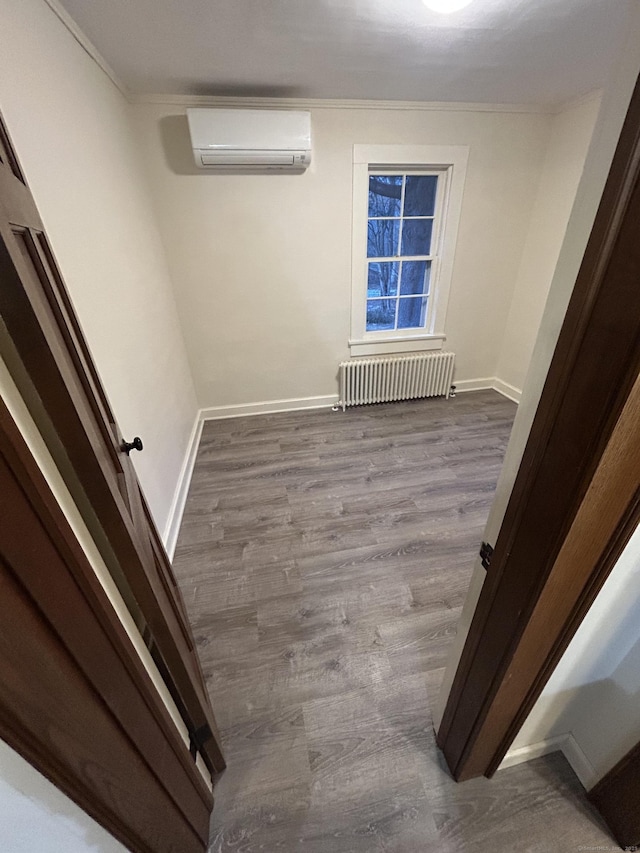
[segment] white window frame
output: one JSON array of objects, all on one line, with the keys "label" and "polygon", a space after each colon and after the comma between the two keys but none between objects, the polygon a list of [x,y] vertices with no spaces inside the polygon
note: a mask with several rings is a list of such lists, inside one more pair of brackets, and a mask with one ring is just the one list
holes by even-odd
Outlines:
[{"label": "white window frame", "polygon": [[[351,355],[365,355],[441,349],[446,338],[445,322],[453,269],[469,151],[465,146],[397,145],[353,145],[353,206],[351,333],[349,341]],[[431,269],[430,291],[425,328],[366,332],[368,207],[369,175],[383,170],[405,174],[413,172],[439,173],[438,189],[439,226],[434,234],[435,248]]]}]

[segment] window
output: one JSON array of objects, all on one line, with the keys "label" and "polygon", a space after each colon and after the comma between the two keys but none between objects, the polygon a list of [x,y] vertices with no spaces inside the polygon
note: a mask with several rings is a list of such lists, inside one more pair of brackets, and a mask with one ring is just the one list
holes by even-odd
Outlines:
[{"label": "window", "polygon": [[354,146],[354,212],[351,351],[353,355],[441,348],[444,338],[444,323],[468,150],[460,147],[404,146]]},{"label": "window", "polygon": [[432,263],[437,242],[436,201],[439,179],[438,174],[385,174],[374,172],[369,177],[368,210],[366,331],[375,331],[414,328],[424,329],[427,324],[427,312]]}]

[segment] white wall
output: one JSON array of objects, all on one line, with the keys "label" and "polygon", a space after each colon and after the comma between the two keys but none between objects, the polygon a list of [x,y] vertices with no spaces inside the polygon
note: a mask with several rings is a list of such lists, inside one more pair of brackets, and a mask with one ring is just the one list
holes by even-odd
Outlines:
[{"label": "white wall", "polygon": [[470,154],[446,329],[446,347],[457,352],[457,380],[494,376],[551,124],[550,115],[454,110],[319,108],[312,109],[313,165],[304,175],[223,175],[198,172],[193,164],[184,105],[137,104],[135,119],[173,278],[200,405],[206,407],[337,394],[336,365],[348,356],[351,263],[352,151],[353,143],[469,145]]},{"label": "white wall", "polygon": [[637,610],[640,599],[640,527],[630,541],[548,683],[512,747],[511,753],[530,745],[570,735],[581,752],[581,763],[576,767],[584,784],[590,786],[615,765],[624,754],[640,740],[640,627]]},{"label": "white wall", "polygon": [[600,105],[601,93],[596,93],[580,103],[566,109],[553,117],[550,136],[541,172],[512,300],[505,327],[496,375],[501,380],[516,389],[522,390],[543,312],[545,303],[568,223]]},{"label": "white wall", "polygon": [[126,849],[95,821],[0,739],[0,849],[5,853],[88,853],[125,853]]},{"label": "white wall", "polygon": [[161,240],[158,233],[131,134],[128,103],[42,0],[0,0],[0,105],[46,227],[115,414],[126,437],[142,435],[145,452],[132,456],[153,515],[161,531],[165,526],[197,410],[196,401]]}]

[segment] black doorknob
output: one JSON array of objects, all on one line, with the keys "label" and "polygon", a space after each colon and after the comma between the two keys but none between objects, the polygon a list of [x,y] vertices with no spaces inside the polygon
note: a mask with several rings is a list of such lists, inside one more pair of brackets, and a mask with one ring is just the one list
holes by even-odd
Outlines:
[{"label": "black doorknob", "polygon": [[143,444],[141,438],[136,436],[132,442],[123,441],[120,448],[123,452],[129,455],[132,450],[143,451]]}]

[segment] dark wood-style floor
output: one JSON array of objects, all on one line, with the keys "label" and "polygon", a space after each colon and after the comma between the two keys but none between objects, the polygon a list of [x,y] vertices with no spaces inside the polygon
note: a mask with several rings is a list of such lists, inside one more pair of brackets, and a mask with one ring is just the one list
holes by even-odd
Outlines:
[{"label": "dark wood-style floor", "polygon": [[475,392],[455,397],[358,408],[338,413],[325,410],[206,422],[174,562],[194,630],[215,713],[221,727],[228,768],[216,783],[211,851],[303,851],[307,853],[384,853],[560,851],[613,843],[586,801],[581,787],[564,759],[557,754],[499,772],[493,780],[479,779],[458,785],[451,779],[435,745],[431,713],[489,509],[516,406],[494,392]]}]

